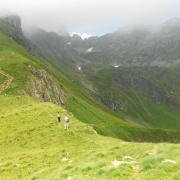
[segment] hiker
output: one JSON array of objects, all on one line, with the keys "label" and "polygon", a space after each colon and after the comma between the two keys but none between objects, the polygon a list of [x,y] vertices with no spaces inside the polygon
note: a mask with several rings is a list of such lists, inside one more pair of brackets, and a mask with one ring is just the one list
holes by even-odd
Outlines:
[{"label": "hiker", "polygon": [[68,116],[66,116],[65,119],[65,130],[68,129],[69,125],[68,126],[69,120]]},{"label": "hiker", "polygon": [[60,117],[61,119],[59,111],[57,117],[58,118],[58,122],[60,122]]}]

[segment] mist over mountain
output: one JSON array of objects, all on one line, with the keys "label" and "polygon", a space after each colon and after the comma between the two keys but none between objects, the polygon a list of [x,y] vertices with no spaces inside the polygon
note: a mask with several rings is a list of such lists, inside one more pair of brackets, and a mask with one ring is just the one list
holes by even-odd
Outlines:
[{"label": "mist over mountain", "polygon": [[[113,33],[108,34],[97,38],[90,38],[78,44],[76,42],[75,46],[72,41],[72,45],[75,49],[84,48],[84,53],[89,48],[93,47],[93,61],[98,62],[100,55],[103,60],[103,63],[115,65],[128,65],[143,66],[148,65],[152,66],[156,65],[161,66],[166,66],[180,63],[180,56],[179,52],[180,44],[179,46],[180,36],[180,19],[173,19],[158,26],[154,27],[142,26],[135,29],[120,29]],[[87,60],[89,58],[86,56]]]},{"label": "mist over mountain", "polygon": [[[172,19],[155,27],[149,26],[141,26],[131,29],[118,29],[117,31],[98,37],[94,36],[83,40],[78,34],[74,34],[72,37],[63,29],[66,35],[60,35],[54,32],[48,32],[37,27],[30,28],[24,32],[25,38],[23,34],[19,23],[15,23],[9,20],[8,23],[11,27],[3,32],[9,35],[31,53],[46,63],[69,79],[76,87],[80,89],[86,94],[97,101],[103,104],[126,119],[131,122],[135,122],[142,126],[155,127],[168,127],[167,124],[171,123],[171,118],[166,115],[162,112],[161,105],[167,106],[170,115],[174,111],[179,111],[180,107],[180,84],[179,80],[180,56],[180,19]],[[178,119],[176,115],[172,127],[178,127]],[[159,116],[153,110],[155,107],[159,110]],[[15,29],[16,33],[14,35],[14,24],[19,24]],[[163,122],[165,116],[168,123]],[[159,123],[155,123],[160,119]]]},{"label": "mist over mountain", "polygon": [[[52,58],[58,59],[58,57],[71,60],[76,64],[84,65],[91,63],[95,63],[100,65],[125,66],[164,66],[170,66],[175,65],[180,63],[180,55],[179,51],[180,47],[180,21],[177,17],[155,27],[149,26],[141,26],[131,29],[121,28],[116,31],[112,33],[107,34],[100,37],[92,37],[83,40],[78,34],[74,34],[71,38],[66,31],[65,36],[56,35],[55,41],[53,39],[50,46],[53,53],[54,54],[49,54],[50,57],[55,56]],[[43,50],[41,45],[41,40],[42,36],[49,36],[53,34],[42,30],[41,34],[37,27],[37,29],[32,29],[32,31],[24,31],[27,38],[44,52],[48,56],[48,47]],[[88,53],[88,49],[92,49],[91,53]],[[59,39],[59,42],[56,41]],[[59,47],[59,50],[56,49]]]},{"label": "mist over mountain", "polygon": [[[113,179],[178,179],[180,175],[179,169],[180,163],[180,56],[180,19],[172,19],[156,26],[137,26],[133,28],[121,28],[112,33],[108,33],[100,37],[94,36],[84,39],[81,32],[70,36],[66,28],[62,27],[56,32],[37,27],[27,27],[22,29],[21,18],[15,15],[0,17],[0,145],[0,179],[95,179]],[[60,8],[53,3],[64,3],[57,0],[51,1],[44,1],[28,1],[29,5],[27,13],[35,2],[45,8],[46,18],[44,22],[50,28],[58,19],[49,18],[51,12],[57,8],[59,13]],[[99,7],[92,3],[82,10],[87,11],[91,6],[95,12],[104,19],[103,14],[99,13]],[[147,1],[137,0],[147,5],[146,10],[152,11]],[[18,7],[18,1],[14,2],[8,0],[1,4],[8,2]],[[164,7],[163,0],[161,4],[154,1],[157,6]],[[136,14],[130,20],[137,18],[140,13]],[[55,9],[48,8],[52,2]],[[100,1],[107,6],[108,1]],[[65,121],[68,116],[69,127]],[[20,5],[21,9],[25,3],[19,0],[23,5]],[[114,6],[113,11],[120,8]],[[146,11],[140,7],[141,12]],[[126,5],[127,0],[121,5]],[[39,9],[37,14],[41,15]],[[41,19],[38,15],[36,19]],[[50,20],[55,21],[50,24]]]}]

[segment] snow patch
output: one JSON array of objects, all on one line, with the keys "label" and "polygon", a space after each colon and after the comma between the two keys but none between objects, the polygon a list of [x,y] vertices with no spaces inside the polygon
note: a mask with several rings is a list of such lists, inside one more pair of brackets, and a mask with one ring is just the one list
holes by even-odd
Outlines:
[{"label": "snow patch", "polygon": [[92,47],[88,49],[87,52],[92,52],[93,48],[94,47]]},{"label": "snow patch", "polygon": [[78,65],[78,70],[81,71],[81,67],[79,66]]},{"label": "snow patch", "polygon": [[120,66],[117,65],[113,67],[117,68]]},{"label": "snow patch", "polygon": [[70,42],[66,43],[69,45],[72,43]]}]

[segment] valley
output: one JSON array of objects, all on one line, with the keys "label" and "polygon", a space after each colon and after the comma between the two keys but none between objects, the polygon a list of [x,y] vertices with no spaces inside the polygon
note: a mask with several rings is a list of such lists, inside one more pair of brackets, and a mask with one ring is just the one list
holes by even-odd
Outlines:
[{"label": "valley", "polygon": [[[180,140],[180,105],[179,56],[178,51],[179,45],[175,42],[176,46],[170,49],[168,56],[174,50],[172,58],[168,58],[162,63],[153,58],[162,56],[158,50],[151,60],[147,62],[149,56],[139,55],[141,41],[132,53],[123,52],[127,55],[119,59],[121,51],[115,47],[123,49],[119,44],[126,37],[117,38],[119,32],[101,37],[93,37],[84,41],[77,36],[60,36],[56,33],[50,33],[36,28],[31,37],[22,31],[20,17],[12,16],[0,20],[0,179],[73,179],[137,179],[176,179],[180,176],[179,170],[180,160],[179,144]],[[129,44],[127,51],[132,51],[131,44],[144,38],[148,33],[137,33],[126,36]],[[70,119],[70,126],[69,130],[64,130],[64,119],[67,114]],[[61,123],[57,122],[57,112],[61,113]],[[134,59],[145,61],[141,65]],[[179,32],[176,28],[174,33],[177,38]],[[135,58],[125,62],[130,56]],[[149,47],[149,35],[146,42]],[[113,45],[116,40],[120,41]],[[165,34],[170,32],[165,30]],[[160,41],[164,42],[160,36]],[[128,45],[123,44],[124,48]],[[114,57],[110,58],[112,53]],[[111,49],[109,46],[111,41]],[[174,45],[173,37],[172,44]]]},{"label": "valley", "polygon": [[[111,109],[119,115],[130,122],[133,122],[141,126],[162,128],[171,127],[179,127],[180,89],[180,84],[179,80],[180,72],[179,55],[180,19],[173,19],[155,27],[143,26],[130,31],[123,29],[119,29],[112,33],[99,37],[92,37],[88,39],[82,40],[80,36],[76,35],[72,36],[60,36],[56,33],[48,32],[38,28],[32,28],[29,32],[25,32],[25,36],[33,43],[50,59],[44,61],[49,64],[55,69],[65,75],[76,87],[80,89],[89,96]],[[156,31],[153,29],[159,29]]]}]

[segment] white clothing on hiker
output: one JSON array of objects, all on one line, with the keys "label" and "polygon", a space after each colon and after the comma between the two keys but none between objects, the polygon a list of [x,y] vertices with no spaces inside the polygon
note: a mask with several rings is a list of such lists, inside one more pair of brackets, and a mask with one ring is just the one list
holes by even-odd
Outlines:
[{"label": "white clothing on hiker", "polygon": [[67,115],[65,118],[65,129],[69,129],[68,128],[69,119]]},{"label": "white clothing on hiker", "polygon": [[69,119],[66,115],[65,119],[65,123],[66,121],[68,124],[69,120]]}]

